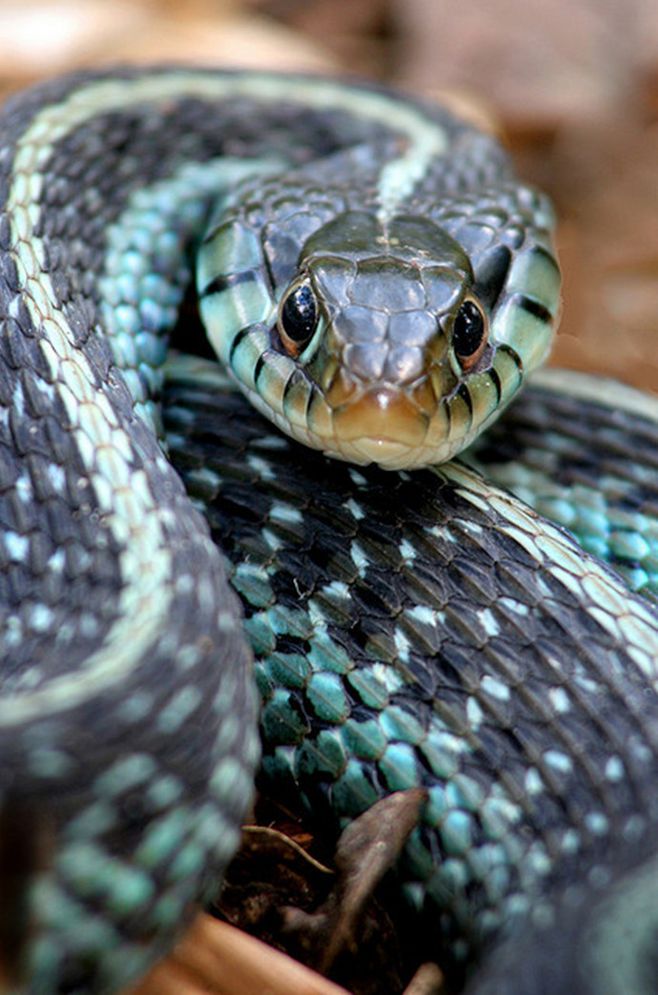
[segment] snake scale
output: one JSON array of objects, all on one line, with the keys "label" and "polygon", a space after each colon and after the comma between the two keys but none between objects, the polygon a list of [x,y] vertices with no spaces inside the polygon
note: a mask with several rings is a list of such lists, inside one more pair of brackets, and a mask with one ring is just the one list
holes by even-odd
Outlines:
[{"label": "snake scale", "polygon": [[[210,893],[235,849],[259,757],[251,657],[261,701],[262,776],[301,794],[316,816],[341,824],[391,790],[424,784],[429,801],[398,870],[406,899],[429,924],[445,962],[483,962],[468,983],[470,993],[642,993],[656,990],[658,675],[655,401],[581,380],[540,382],[464,463],[449,461],[495,420],[548,350],[559,307],[559,276],[552,249],[552,211],[545,197],[516,179],[498,143],[439,107],[368,85],[278,74],[160,67],[77,74],[13,96],[0,112],[0,513],[2,689],[0,700],[0,869],[3,891],[0,944],[7,990],[38,995],[112,992],[141,974]],[[278,427],[268,425],[206,360],[183,358],[166,367],[168,333],[185,349],[192,254],[200,309],[214,348],[251,402]],[[580,534],[583,545],[624,573],[627,581],[494,482],[495,477]]]}]

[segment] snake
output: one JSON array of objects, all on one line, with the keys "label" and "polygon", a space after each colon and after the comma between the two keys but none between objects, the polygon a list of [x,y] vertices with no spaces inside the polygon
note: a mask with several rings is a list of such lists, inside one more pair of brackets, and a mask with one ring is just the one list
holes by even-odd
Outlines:
[{"label": "snake", "polygon": [[[656,990],[656,770],[658,763],[658,632],[655,533],[655,401],[635,392],[582,379],[536,380],[503,421],[493,424],[548,353],[560,310],[560,278],[553,245],[554,213],[546,196],[519,180],[498,141],[441,105],[372,84],[284,73],[159,66],[86,71],[36,85],[4,102],[0,156],[0,643],[2,647],[0,861],[3,889],[0,946],[7,990],[37,995],[115,992],[144,973],[213,892],[238,844],[240,824],[253,799],[254,772],[299,795],[313,814],[339,827],[391,791],[422,785],[428,800],[398,869],[402,893],[447,961],[469,966],[468,992],[641,993]],[[196,344],[197,309],[223,370]],[[170,359],[170,336],[178,349],[203,354]]]}]

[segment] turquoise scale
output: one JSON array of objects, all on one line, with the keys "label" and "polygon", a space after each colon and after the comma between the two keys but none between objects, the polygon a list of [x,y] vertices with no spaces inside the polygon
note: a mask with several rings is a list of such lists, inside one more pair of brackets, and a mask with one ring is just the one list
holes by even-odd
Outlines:
[{"label": "turquoise scale", "polygon": [[[579,717],[587,693],[599,697],[608,678],[588,665],[578,671],[579,691],[574,691],[559,673],[568,657],[557,656],[544,675],[544,698],[532,698],[533,672],[494,648],[501,632],[523,634],[537,610],[535,599],[556,598],[552,612],[574,600],[573,639],[578,641],[585,595],[551,586],[550,573],[538,572],[533,582],[542,593],[510,587],[491,601],[476,630],[483,661],[471,653],[458,700],[458,673],[442,679],[448,632],[454,634],[460,611],[441,602],[448,595],[430,555],[458,559],[466,534],[483,550],[470,579],[481,593],[491,585],[485,566],[490,534],[483,521],[457,515],[463,535],[444,523],[443,493],[449,478],[415,478],[423,489],[422,529],[415,520],[416,511],[399,519],[395,539],[401,556],[394,557],[387,519],[381,524],[366,496],[368,488],[394,487],[399,507],[416,508],[412,499],[397,492],[412,485],[409,475],[383,477],[367,469],[328,476],[322,465],[289,444],[274,446],[260,423],[245,424],[246,414],[218,376],[214,401],[194,385],[195,362],[172,369],[170,427],[174,440],[184,431],[187,463],[202,457],[218,476],[217,491],[208,504],[208,518],[228,552],[244,543],[250,549],[252,574],[261,566],[279,600],[268,612],[259,596],[246,606],[263,696],[264,774],[273,791],[303,790],[311,816],[322,818],[330,798],[332,810],[343,823],[371,805],[383,793],[423,785],[430,791],[421,826],[412,833],[399,872],[407,899],[426,920],[449,910],[450,922],[462,923],[471,939],[448,929],[442,941],[456,962],[471,955],[481,939],[528,920],[550,928],[561,900],[558,882],[598,854],[601,861],[614,835],[634,846],[647,839],[647,824],[631,810],[616,809],[612,793],[592,787],[591,808],[580,817],[563,814],[551,829],[528,831],[553,796],[567,800],[583,768],[558,723]],[[313,503],[319,521],[325,507],[342,505],[345,528],[359,532],[357,555],[351,565],[338,546],[330,564],[334,573],[304,601],[286,559],[318,533],[305,490],[296,491],[297,458],[301,474],[325,480]],[[354,641],[355,598],[393,562],[406,565],[409,598],[422,591],[423,603],[406,604],[400,617],[396,600],[390,636],[383,640],[370,620],[368,642]],[[521,724],[523,736],[538,736],[535,744],[501,758],[490,779],[480,769],[481,734],[512,722],[519,694],[537,714],[537,734]],[[534,463],[552,460],[531,446],[527,471],[519,448],[527,427],[522,412],[567,403],[556,379],[551,391],[530,393],[526,409],[512,410],[500,428],[528,489]],[[235,520],[241,485],[234,482],[233,449],[237,424],[244,434],[240,454],[254,470],[246,487],[258,493],[263,522],[257,528]],[[619,784],[627,764],[653,765],[651,750],[639,746],[635,759],[614,754],[614,725],[591,754],[602,783]],[[197,449],[194,430],[176,422],[178,405],[194,410],[198,397],[218,410],[216,440]],[[598,571],[562,532],[540,539],[542,551],[570,570]],[[639,600],[635,608],[639,625],[646,623],[647,659],[658,660],[655,615]],[[485,516],[492,497],[479,498],[475,479],[456,470],[453,487],[472,487],[474,504]],[[446,680],[445,691],[427,707],[418,688],[433,679]],[[298,500],[304,502],[307,531],[285,532],[285,519],[294,519]],[[535,520],[511,505],[508,529],[535,528]],[[629,485],[620,500],[613,485],[603,496],[611,508],[628,505]],[[561,441],[563,472],[569,464],[568,415]],[[600,611],[609,610],[608,582],[601,576]],[[280,610],[288,584],[294,611]],[[282,487],[291,506],[288,515],[281,514]],[[244,593],[237,550],[234,578]],[[403,640],[396,628],[402,617],[409,620]],[[592,425],[607,413],[591,406]],[[478,455],[498,452],[494,442],[488,451],[484,440]],[[539,729],[554,729],[542,744]],[[642,480],[642,452],[634,453]],[[306,647],[304,654],[290,649],[295,642]],[[643,420],[628,421],[628,433]],[[279,641],[289,647],[282,660]]]},{"label": "turquoise scale", "polygon": [[[202,245],[196,285],[215,349],[256,405],[294,436],[333,452],[338,433],[318,388],[340,358],[353,370],[414,367],[423,348],[402,341],[401,328],[430,329],[436,415],[424,450],[387,449],[380,461],[391,468],[449,457],[493,420],[548,349],[559,301],[559,274],[551,252],[552,210],[543,196],[515,180],[499,146],[439,108],[364,86],[270,74],[155,68],[74,76],[17,97],[3,112],[0,322],[0,489],[10,524],[0,538],[8,597],[0,640],[9,670],[0,705],[3,825],[18,817],[27,798],[35,838],[26,839],[23,944],[9,968],[17,991],[41,995],[75,990],[102,995],[130,982],[161,954],[212,889],[237,844],[239,822],[249,805],[258,753],[246,638],[251,641],[262,704],[263,775],[337,830],[384,794],[422,784],[429,799],[397,869],[404,893],[429,926],[449,970],[515,929],[534,968],[549,954],[576,995],[602,991],[595,965],[585,980],[569,961],[580,941],[590,962],[589,911],[611,950],[604,898],[625,923],[649,908],[636,866],[655,874],[658,624],[654,610],[555,528],[462,465],[415,475],[349,468],[297,449],[237,402],[214,367],[195,360],[166,371],[167,339],[191,283],[188,253]],[[650,598],[656,582],[655,463],[646,445],[658,420],[619,404],[625,416],[605,423],[605,441],[615,458],[634,450],[630,476],[618,466],[582,485],[568,476],[584,445],[541,415],[542,406],[572,423],[599,417],[572,391],[550,401],[531,391],[526,422],[541,426],[542,443],[502,461],[482,446],[473,458],[512,484],[511,466],[526,466],[514,486],[573,530]],[[324,313],[294,363],[276,309],[296,279],[310,280]],[[489,331],[470,375],[455,344],[455,324],[466,296],[481,297]],[[247,616],[242,620],[198,510],[205,512]],[[494,990],[507,955],[504,946],[471,990]],[[567,951],[559,925],[577,909],[585,925]],[[342,440],[337,454],[368,463],[374,450]],[[194,500],[191,506],[162,453],[171,453]],[[184,348],[195,323],[181,320],[176,334]],[[620,886],[602,899],[601,882]],[[167,436],[159,416],[164,389]],[[640,964],[645,932],[633,947]]]}]

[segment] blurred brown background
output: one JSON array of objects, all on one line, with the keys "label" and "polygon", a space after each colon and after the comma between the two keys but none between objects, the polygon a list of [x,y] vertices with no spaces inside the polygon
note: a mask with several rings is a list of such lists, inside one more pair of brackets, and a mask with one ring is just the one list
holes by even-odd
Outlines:
[{"label": "blurred brown background", "polygon": [[449,90],[479,103],[485,116],[493,114],[524,175],[546,188],[555,200],[560,218],[559,246],[565,280],[563,324],[554,357],[561,364],[616,376],[658,393],[658,4],[653,0],[581,0],[469,0],[460,4],[443,0],[51,0],[0,0],[0,86],[3,92],[72,67],[120,61],[180,60],[356,73],[399,84],[431,96]]}]

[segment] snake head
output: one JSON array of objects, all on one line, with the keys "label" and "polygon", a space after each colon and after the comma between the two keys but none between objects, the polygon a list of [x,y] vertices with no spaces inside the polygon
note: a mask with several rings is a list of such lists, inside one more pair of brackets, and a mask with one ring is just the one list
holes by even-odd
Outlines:
[{"label": "snake head", "polygon": [[[545,357],[556,309],[555,264],[549,254],[532,256],[534,244],[514,253],[503,243],[470,252],[444,225],[418,212],[382,219],[375,209],[329,209],[327,197],[287,212],[285,218],[263,221],[259,229],[248,210],[223,221],[213,232],[212,261],[202,259],[200,285],[202,314],[215,348],[254,404],[289,435],[336,458],[393,469],[424,466],[446,461],[466,446],[512,397],[528,369]],[[533,312],[519,317],[520,307],[509,304],[521,280],[545,284],[546,306],[539,300]],[[516,324],[520,349],[507,341]]]}]

